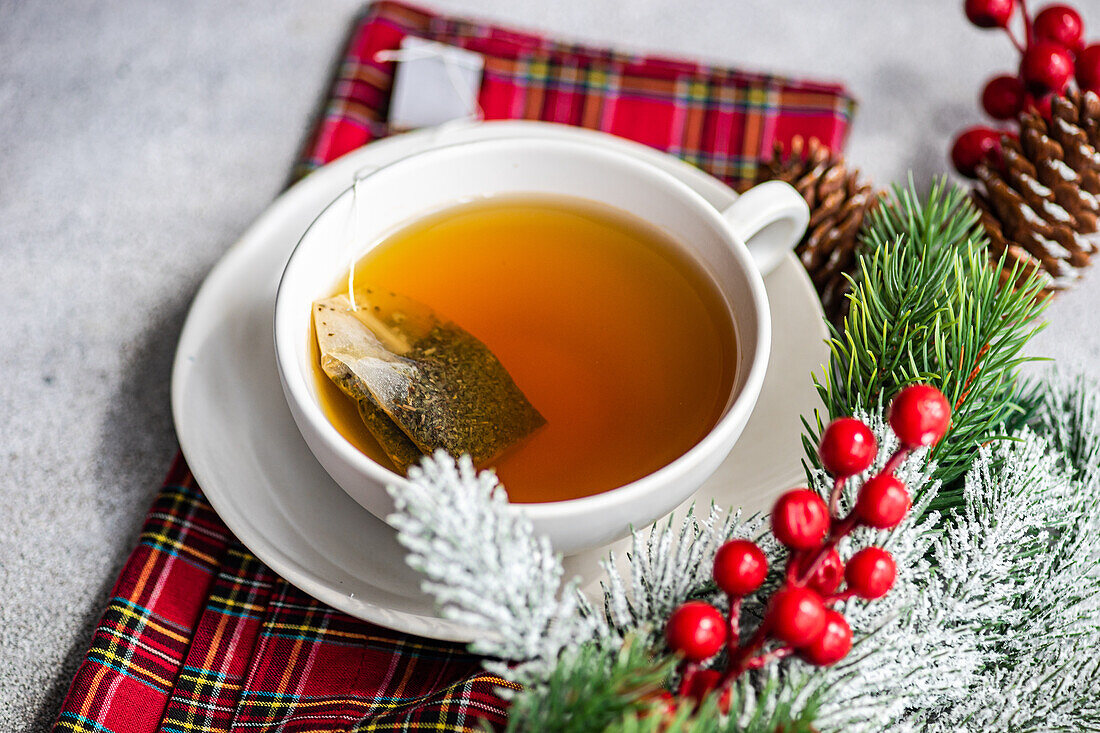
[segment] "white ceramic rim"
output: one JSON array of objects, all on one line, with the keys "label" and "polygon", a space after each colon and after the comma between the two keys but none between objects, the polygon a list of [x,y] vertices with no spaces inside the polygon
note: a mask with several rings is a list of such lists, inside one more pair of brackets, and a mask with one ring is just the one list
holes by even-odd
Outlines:
[{"label": "white ceramic rim", "polygon": [[[577,150],[631,169],[638,175],[656,178],[708,223],[729,245],[729,251],[746,277],[756,314],[756,339],[746,375],[721,418],[702,440],[676,459],[657,470],[625,485],[585,497],[552,502],[517,504],[532,521],[550,521],[612,509],[624,502],[642,499],[660,486],[674,483],[695,464],[721,446],[728,433],[741,429],[754,405],[763,383],[771,348],[771,325],[770,310],[762,278],[745,244],[738,239],[719,211],[688,185],[653,164],[622,151],[604,148],[593,142],[508,135],[501,137],[458,142],[424,150],[385,164],[363,178],[375,175],[415,157],[442,156],[471,147],[544,146]],[[340,434],[312,397],[304,376],[297,367],[296,346],[286,341],[294,338],[290,306],[283,297],[288,276],[292,277],[295,263],[314,224],[343,197],[353,193],[350,185],[321,211],[300,238],[289,258],[281,276],[275,298],[274,329],[276,359],[284,387],[314,431],[341,460],[383,487],[408,481],[369,458]],[[739,352],[743,353],[746,347],[742,332],[737,330]],[[716,283],[725,301],[728,297],[720,283]]]}]

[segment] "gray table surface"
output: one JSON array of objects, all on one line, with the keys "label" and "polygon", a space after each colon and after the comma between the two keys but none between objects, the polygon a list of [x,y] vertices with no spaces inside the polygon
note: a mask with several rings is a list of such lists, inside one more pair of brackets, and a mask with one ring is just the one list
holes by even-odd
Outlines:
[{"label": "gray table surface", "polygon": [[[359,0],[191,2],[0,0],[0,331],[5,335],[0,364],[0,731],[47,729],[80,659],[111,584],[136,539],[140,522],[176,449],[168,397],[170,364],[181,324],[197,287],[225,249],[278,194],[324,88]],[[911,169],[921,183],[946,168],[945,151],[952,132],[979,119],[975,99],[983,79],[1013,63],[1006,40],[967,26],[955,0],[805,2],[690,0],[434,0],[434,7],[631,49],[686,54],[751,68],[845,80],[862,101],[849,144],[849,158],[880,183],[899,180]],[[1031,348],[1075,368],[1100,367],[1100,336],[1090,315],[1100,306],[1099,273],[1095,272],[1048,310],[1050,325]],[[1100,30],[1100,2],[1078,0],[1088,24]]]}]

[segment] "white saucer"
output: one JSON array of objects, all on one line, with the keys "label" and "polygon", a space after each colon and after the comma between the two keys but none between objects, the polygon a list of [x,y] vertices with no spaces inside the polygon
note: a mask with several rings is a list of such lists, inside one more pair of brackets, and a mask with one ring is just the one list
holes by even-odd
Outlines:
[{"label": "white saucer", "polygon": [[[496,136],[549,136],[595,140],[645,158],[689,184],[716,207],[726,208],[736,196],[729,188],[695,168],[650,148],[600,133],[565,126],[525,122],[490,122],[438,128],[387,138],[360,149],[315,172],[277,199],[220,261],[203,284],[191,308],[179,342],[172,378],[172,406],[179,442],[199,485],[224,522],[257,557],[304,592],[352,616],[405,632],[444,640],[469,641],[463,628],[439,617],[431,599],[419,590],[420,577],[407,566],[392,529],[357,504],[332,481],[307,449],[285,404],[276,369],[272,333],[274,294],[287,257],[316,214],[352,182],[355,171],[380,165],[433,146]],[[809,375],[826,360],[825,332],[819,300],[803,268],[792,255],[765,280],[774,322],[771,364],[755,411],[731,455],[693,499],[701,505],[743,506],[749,512],[767,508],[778,493],[803,480],[800,414],[810,414],[819,403]],[[596,561],[609,547],[567,560],[568,569],[593,582]]]}]

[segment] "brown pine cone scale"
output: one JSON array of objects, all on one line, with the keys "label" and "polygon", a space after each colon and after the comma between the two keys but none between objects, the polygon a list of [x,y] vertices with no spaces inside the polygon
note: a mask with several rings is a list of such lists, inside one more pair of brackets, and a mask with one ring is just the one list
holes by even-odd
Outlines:
[{"label": "brown pine cone scale", "polygon": [[848,283],[844,275],[853,273],[855,266],[859,232],[866,216],[880,198],[871,185],[861,180],[858,170],[849,170],[841,157],[832,153],[814,137],[807,141],[796,136],[786,152],[780,143],[775,146],[773,159],[762,167],[759,180],[780,180],[791,184],[805,199],[811,211],[811,218],[805,235],[796,248],[796,253],[809,274],[821,298],[826,315],[836,323],[840,320],[846,310]]},{"label": "brown pine cone scale", "polygon": [[1033,272],[1041,275],[1047,292],[1064,289],[1079,277],[1079,271],[1088,265],[1097,248],[1097,229],[1100,222],[1100,97],[1092,93],[1073,93],[1053,99],[1050,121],[1030,111],[1020,116],[1020,139],[1007,135],[1002,138],[1001,164],[978,166],[979,183],[973,195],[989,238],[991,255],[998,260],[1007,251],[1001,281],[1010,281],[1015,266],[1017,281]]}]

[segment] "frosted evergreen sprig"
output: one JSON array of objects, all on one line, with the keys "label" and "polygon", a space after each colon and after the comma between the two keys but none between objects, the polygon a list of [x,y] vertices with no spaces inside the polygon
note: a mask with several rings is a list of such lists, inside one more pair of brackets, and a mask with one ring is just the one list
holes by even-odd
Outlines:
[{"label": "frosted evergreen sprig", "polygon": [[613,552],[601,565],[608,576],[601,582],[604,592],[604,614],[610,630],[617,635],[636,633],[645,635],[652,644],[662,633],[663,624],[673,610],[685,601],[704,592],[710,586],[710,571],[717,549],[726,541],[734,537],[757,537],[764,533],[765,521],[758,515],[747,521],[742,521],[740,512],[725,512],[713,504],[706,519],[700,520],[692,508],[682,522],[674,522],[672,517],[643,531],[633,531],[631,539],[631,549],[627,554],[629,589],[620,572]]},{"label": "frosted evergreen sprig", "polygon": [[[865,610],[895,613],[900,623],[885,624],[861,643],[873,646],[879,661],[857,660],[848,679],[832,684],[819,709],[816,724],[821,730],[1044,731],[1096,730],[1099,725],[1100,676],[1094,651],[1100,643],[1100,523],[1095,508],[1100,501],[1095,469],[1100,392],[1093,381],[1050,381],[1035,431],[1017,434],[1015,441],[982,450],[964,481],[963,504],[951,521],[938,528],[930,515],[921,533],[902,527],[891,540],[896,559],[909,558],[916,572],[900,581],[882,606]],[[858,700],[859,687],[866,683],[871,696]],[[1062,451],[1063,446],[1078,446],[1076,454]]]},{"label": "frosted evergreen sprig", "polygon": [[[1092,663],[1100,636],[1100,616],[1096,606],[1100,593],[1100,575],[1097,570],[1098,525],[1092,510],[1100,496],[1095,485],[1078,484],[1060,465],[1061,457],[1045,440],[1024,433],[1016,443],[982,453],[966,480],[964,507],[932,548],[939,568],[929,588],[951,605],[947,622],[967,630],[976,643],[983,665],[968,676],[957,675],[969,694],[940,702],[938,730],[955,730],[952,725],[974,730],[1088,730],[1100,725],[1100,676]],[[1046,689],[1028,686],[1035,679],[1045,680]],[[1057,698],[1050,695],[1054,688],[1062,689]]]},{"label": "frosted evergreen sprig", "polygon": [[[1100,486],[1097,458],[1100,441],[1100,384],[1083,377],[1072,380],[1056,377],[1043,382],[1044,398],[1034,428],[1042,439],[1030,438],[1012,448],[999,471],[973,471],[966,486],[968,520],[974,528],[995,527],[988,541],[975,530],[966,535],[946,534],[942,549],[988,562],[989,542],[1005,545],[1011,582],[1005,586],[1007,613],[987,620],[982,637],[986,665],[973,686],[969,699],[945,712],[943,720],[964,722],[971,730],[1054,731],[1100,730],[1100,672],[1095,651],[1100,643]],[[1000,504],[982,500],[993,493],[992,482],[998,482],[1003,500]]]},{"label": "frosted evergreen sprig", "polygon": [[489,662],[493,670],[512,680],[542,679],[554,669],[563,651],[593,636],[594,620],[579,613],[574,580],[562,589],[563,567],[546,537],[536,535],[530,521],[509,502],[493,471],[478,472],[467,455],[456,461],[441,449],[408,471],[409,482],[402,488],[388,486],[397,511],[387,519],[398,532],[398,539],[410,552],[408,564],[426,576],[421,587],[435,599],[444,616],[477,633],[471,650],[515,665]]},{"label": "frosted evergreen sprig", "polygon": [[[1094,509],[1100,501],[1098,481],[1079,478],[1084,473],[1096,476],[1098,395],[1095,383],[1053,381],[1033,433],[1019,433],[1014,441],[982,450],[965,477],[962,505],[950,522],[938,524],[934,512],[918,522],[904,524],[887,541],[900,569],[896,588],[879,603],[844,610],[860,639],[847,660],[818,674],[795,661],[789,662],[787,685],[820,691],[815,725],[819,730],[1044,731],[1096,730],[1099,725],[1100,674],[1094,652],[1100,642],[1100,556],[1100,525]],[[929,502],[936,488],[928,486],[921,501]],[[1063,446],[1078,446],[1074,455],[1062,451]]]},{"label": "frosted evergreen sprig", "polygon": [[1070,378],[1055,371],[1036,386],[1038,405],[1033,419],[1035,428],[1049,440],[1054,448],[1063,455],[1074,476],[1082,481],[1096,481],[1100,472],[1100,385],[1093,379],[1083,374]]}]

